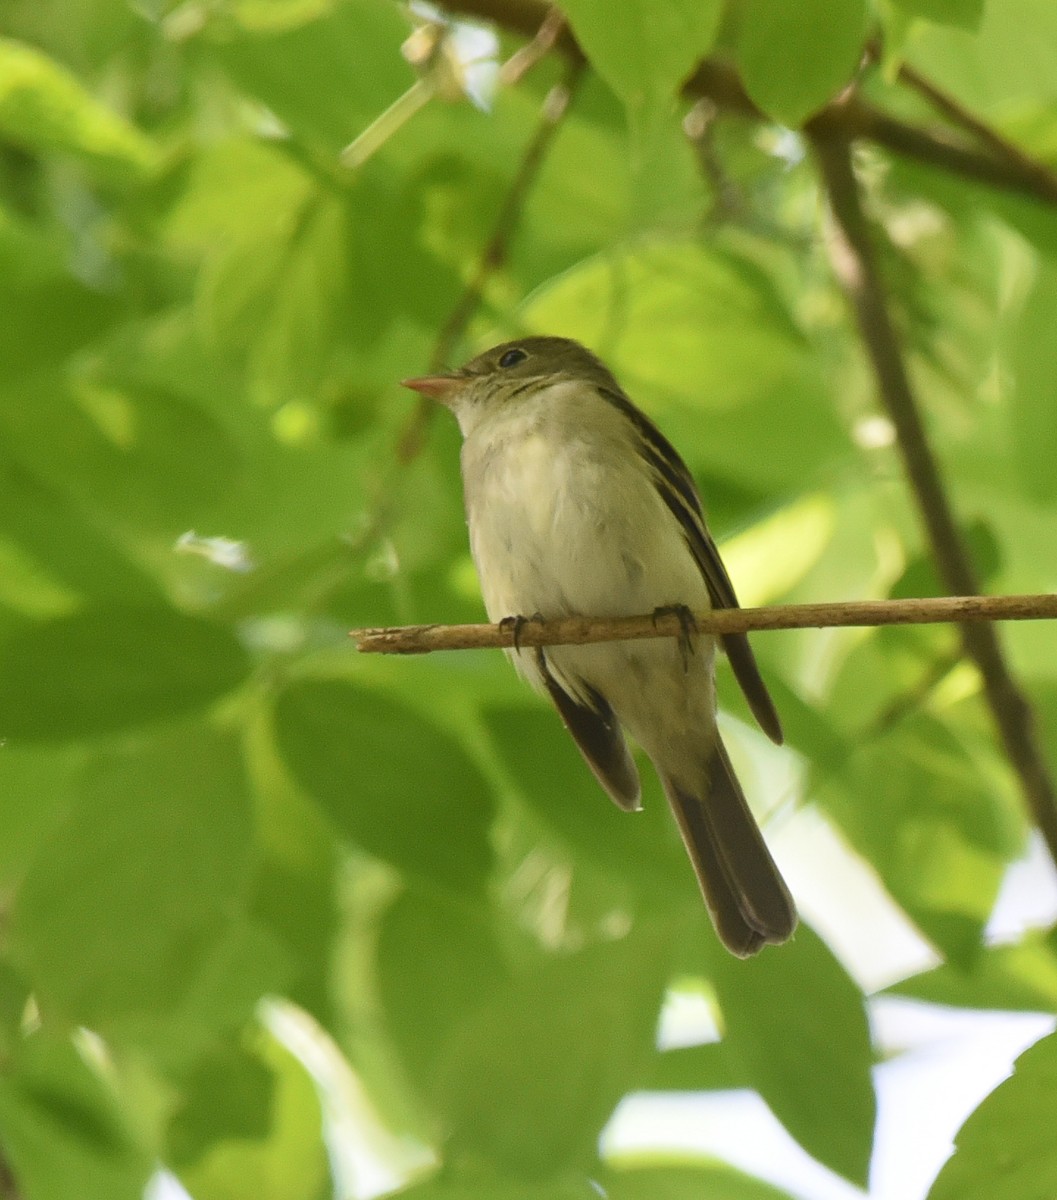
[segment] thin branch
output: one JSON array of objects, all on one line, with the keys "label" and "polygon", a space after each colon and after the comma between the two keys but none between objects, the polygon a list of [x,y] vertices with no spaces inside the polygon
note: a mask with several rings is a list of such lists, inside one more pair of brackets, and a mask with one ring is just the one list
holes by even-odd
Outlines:
[{"label": "thin branch", "polygon": [[[1012,620],[1057,619],[1057,594],[991,596],[970,596],[812,604],[713,610],[694,615],[698,632],[717,634],[785,629],[977,622]],[[665,613],[603,618],[573,617],[551,620],[528,619],[515,632],[514,623],[455,625],[423,625],[355,630],[350,633],[362,653],[418,654],[441,650],[504,648],[518,646],[545,646],[682,636],[684,632],[678,613]]]},{"label": "thin branch", "polygon": [[[1048,169],[1022,152],[1015,156],[990,154],[973,145],[952,140],[946,131],[928,130],[888,115],[860,97],[834,101],[808,122],[818,135],[834,136],[839,129],[849,139],[871,141],[895,153],[997,189],[1018,193],[1057,206],[1057,198]],[[748,96],[734,67],[729,62],[711,58],[704,60],[686,82],[683,89],[691,96],[709,98],[721,109],[755,120],[768,120]],[[532,38],[549,10],[544,0],[444,0],[444,7],[451,12],[487,21]],[[554,41],[557,49],[577,59],[585,57],[567,26]]]},{"label": "thin branch", "polygon": [[[815,137],[813,143],[836,223],[830,245],[834,269],[848,297],[877,379],[880,398],[892,422],[908,476],[942,581],[953,594],[970,595],[980,592],[977,577],[961,538],[925,428],[886,303],[884,286],[879,272],[853,168],[850,144],[844,137]],[[1009,671],[994,627],[988,624],[967,624],[961,629],[965,651],[980,671],[984,692],[1010,762],[1020,779],[1025,798],[1057,864],[1057,796],[1036,736],[1034,715],[1028,702]]]},{"label": "thin branch", "polygon": [[[481,254],[473,275],[438,334],[430,360],[430,370],[437,370],[449,365],[450,356],[478,307],[488,280],[504,263],[528,194],[537,177],[551,143],[567,111],[583,72],[584,60],[575,60],[570,64],[564,80],[551,88],[545,97],[536,131],[525,151],[519,168],[498,214],[491,234]],[[400,439],[397,454],[400,461],[405,463],[416,457],[422,445],[424,433],[437,406],[433,400],[422,398],[409,419]],[[558,31],[553,34],[554,40],[561,35]]]},{"label": "thin branch", "polygon": [[991,152],[995,159],[1006,164],[1025,178],[1035,178],[1039,196],[1052,202],[1057,202],[1057,174],[1050,167],[1033,159],[1023,150],[962,105],[957,99],[944,91],[906,62],[899,67],[898,79],[917,92],[948,120],[965,130]]}]

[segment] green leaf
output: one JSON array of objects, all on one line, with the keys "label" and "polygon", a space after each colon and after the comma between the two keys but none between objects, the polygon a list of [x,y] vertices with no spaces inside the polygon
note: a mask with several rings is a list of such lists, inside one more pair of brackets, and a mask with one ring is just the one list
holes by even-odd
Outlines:
[{"label": "green leaf", "polygon": [[156,163],[156,151],[147,136],[91,96],[71,73],[37,49],[8,39],[0,39],[0,134],[16,144],[41,152],[58,151],[72,153],[104,166],[142,174],[149,172]]},{"label": "green leaf", "polygon": [[1057,1192],[1057,1144],[1053,1137],[1053,1098],[1057,1090],[1057,1035],[1052,1034],[1033,1045],[1016,1060],[1013,1075],[988,1096],[964,1124],[955,1139],[955,1151],[941,1171],[929,1193],[928,1200],[1029,1200],[1040,1200]]},{"label": "green leaf", "polygon": [[243,1045],[237,1044],[218,1046],[197,1062],[190,1078],[181,1086],[181,1099],[168,1128],[167,1162],[176,1169],[187,1166],[218,1142],[226,1140],[262,1140],[267,1134],[270,1124],[274,1077],[258,1056]]},{"label": "green leaf", "polygon": [[410,1077],[428,1100],[436,1088],[435,1068],[437,1058],[455,1028],[501,984],[509,974],[485,915],[464,903],[409,889],[387,910],[381,927],[376,954],[379,996],[385,1012],[386,1027],[396,1043]]},{"label": "green leaf", "polygon": [[251,5],[241,5],[242,30],[226,31],[209,46],[208,52],[244,91],[259,98],[293,130],[335,154],[414,82],[414,74],[399,49],[411,28],[399,8],[366,0],[345,0],[340,4],[328,4],[318,18],[295,26],[267,28],[264,23],[251,20]]},{"label": "green leaf", "polygon": [[575,1166],[583,1168],[595,1160],[598,1137],[617,1103],[642,1077],[644,1067],[654,1054],[655,1030],[668,971],[669,951],[664,936],[638,932],[625,939],[553,959],[495,989],[470,1010],[446,1046],[438,1067],[438,1104],[451,1130],[451,1153],[482,1157],[519,1178],[551,1178]]},{"label": "green leaf", "polygon": [[1016,944],[985,947],[968,967],[963,968],[953,963],[946,963],[903,980],[886,989],[885,994],[904,996],[934,1004],[973,1009],[1042,1012],[1057,1012],[1057,953],[1047,937],[1029,936]]},{"label": "green leaf", "polygon": [[237,745],[201,727],[102,757],[89,766],[67,814],[40,848],[15,900],[11,933],[13,952],[31,979],[43,1010],[56,1009],[74,1023],[135,1036],[165,1026],[198,985],[247,886],[253,835],[250,807]]},{"label": "green leaf", "polygon": [[979,27],[975,30],[922,24],[904,47],[907,61],[969,108],[972,113],[1001,113],[1022,106],[1051,102],[1057,94],[1057,9],[1047,0],[1005,0],[985,4]]},{"label": "green leaf", "polygon": [[716,0],[624,0],[617,20],[611,7],[605,0],[563,0],[561,6],[591,64],[615,92],[633,109],[643,109],[651,99],[671,97],[713,45],[724,6]]},{"label": "green leaf", "polygon": [[599,1193],[591,1181],[525,1184],[511,1179],[507,1174],[490,1180],[465,1183],[445,1181],[428,1181],[387,1195],[386,1200],[495,1200],[500,1196],[505,1200],[597,1200]]},{"label": "green leaf", "polygon": [[1057,500],[1057,483],[1050,451],[1057,442],[1057,406],[1053,402],[1053,382],[1057,368],[1057,351],[1049,334],[1057,320],[1057,268],[1043,261],[1033,289],[1009,330],[1007,360],[1012,376],[1013,391],[1007,409],[1013,448],[1025,494],[1038,504],[1051,505]]},{"label": "green leaf", "polygon": [[[69,610],[73,596],[83,596],[94,601],[133,602],[162,601],[157,583],[88,517],[81,505],[70,498],[57,484],[50,483],[0,452],[0,531],[33,566],[16,574],[8,554],[6,572],[0,572],[0,600],[29,616],[60,615],[48,607]],[[64,454],[64,468],[70,464]]]},{"label": "green leaf", "polygon": [[75,1196],[80,1200],[141,1200],[146,1182],[154,1168],[153,1155],[136,1141],[133,1115],[122,1111],[111,1087],[70,1042],[42,1030],[23,1040],[6,1061],[0,1079],[0,1133],[6,1162],[17,1177],[19,1194],[27,1199]]},{"label": "green leaf", "polygon": [[[694,883],[664,799],[656,794],[644,804],[642,812],[630,814],[618,810],[604,793],[556,716],[539,705],[535,707],[516,706],[487,708],[483,714],[485,723],[529,808],[578,856],[630,882],[647,899],[652,895],[679,896]],[[644,777],[653,769],[644,764]]]},{"label": "green leaf", "polygon": [[456,739],[410,708],[384,696],[338,681],[303,680],[292,683],[277,697],[276,732],[280,753],[300,785],[321,804],[342,833],[371,853],[409,873],[460,890],[481,889],[492,864],[490,832],[495,807],[488,782]]},{"label": "green leaf", "polygon": [[[192,1107],[183,1111],[183,1135],[193,1135],[186,1148],[196,1144],[205,1151],[195,1162],[180,1166],[180,1180],[195,1200],[317,1200],[328,1193],[330,1175],[322,1128],[322,1114],[315,1084],[302,1063],[275,1038],[262,1033],[252,1048],[270,1080],[255,1069],[243,1070],[241,1082],[225,1078],[222,1065],[215,1085],[226,1090],[224,1097],[201,1089],[189,1099]],[[229,1137],[217,1138],[218,1125],[211,1123],[211,1115],[222,1122]]]},{"label": "green leaf", "polygon": [[834,956],[813,931],[801,924],[792,942],[744,961],[716,952],[709,973],[723,1015],[724,1043],[744,1073],[788,1130],[811,1155],[859,1186],[866,1187],[877,1107],[871,1078],[872,1056],[870,1036],[863,995]]},{"label": "green leaf", "polygon": [[892,0],[893,4],[908,18],[919,18],[931,21],[939,25],[956,27],[971,31],[979,26],[985,10],[984,0]]},{"label": "green leaf", "polygon": [[6,286],[0,278],[0,296],[6,317],[0,325],[0,361],[5,365],[0,380],[0,420],[32,418],[33,414],[19,410],[26,400],[20,389],[20,375],[38,371],[52,373],[57,364],[107,330],[119,316],[121,306],[115,297],[93,289],[66,275],[47,272],[44,278],[22,287]]},{"label": "green leaf", "polygon": [[704,1200],[786,1200],[791,1200],[790,1194],[722,1163],[694,1165],[679,1164],[636,1167],[606,1172],[602,1180],[607,1200]]},{"label": "green leaf", "polygon": [[75,614],[27,626],[14,633],[0,648],[0,733],[17,741],[56,741],[88,737],[139,726],[202,709],[238,685],[249,671],[248,657],[230,629],[165,607],[97,606]]},{"label": "green leaf", "polygon": [[1009,807],[979,763],[944,724],[920,714],[913,722],[904,722],[881,737],[863,742],[845,765],[839,777],[821,778],[818,797],[858,851],[875,865],[889,892],[925,933],[953,959],[966,967],[979,951],[983,927],[990,914],[1007,862],[1019,848],[1019,829]]},{"label": "green leaf", "polygon": [[865,0],[746,0],[740,11],[740,26],[735,49],[747,92],[762,110],[785,126],[797,128],[852,80],[862,55],[869,22],[869,7]]}]

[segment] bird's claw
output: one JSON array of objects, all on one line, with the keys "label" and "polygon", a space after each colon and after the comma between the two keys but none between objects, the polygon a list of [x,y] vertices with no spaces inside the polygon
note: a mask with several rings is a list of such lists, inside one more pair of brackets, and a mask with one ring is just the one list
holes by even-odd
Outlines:
[{"label": "bird's claw", "polygon": [[678,620],[680,627],[680,633],[677,639],[683,665],[684,673],[688,671],[690,656],[695,652],[694,637],[698,631],[697,623],[691,610],[686,605],[675,604],[657,607],[652,615],[655,628],[661,617],[674,616]]},{"label": "bird's claw", "polygon": [[512,640],[515,651],[521,653],[521,636],[526,625],[532,622],[540,622],[544,620],[543,615],[537,611],[530,617],[519,615],[508,616],[501,619],[498,627],[505,632],[512,632]]}]

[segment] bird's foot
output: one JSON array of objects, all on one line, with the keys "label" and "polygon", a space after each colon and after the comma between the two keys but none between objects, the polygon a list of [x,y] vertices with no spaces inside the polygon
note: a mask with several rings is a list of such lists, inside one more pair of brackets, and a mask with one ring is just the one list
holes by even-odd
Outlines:
[{"label": "bird's foot", "polygon": [[521,652],[521,636],[526,626],[531,622],[540,623],[544,621],[543,615],[538,611],[528,617],[521,615],[515,615],[502,618],[499,623],[499,628],[505,632],[512,632],[513,646],[516,652]]},{"label": "bird's foot", "polygon": [[675,604],[657,607],[652,614],[655,627],[661,617],[674,616],[678,620],[680,627],[680,633],[677,640],[685,673],[689,670],[689,660],[695,649],[693,638],[698,632],[697,623],[691,610],[686,605]]}]

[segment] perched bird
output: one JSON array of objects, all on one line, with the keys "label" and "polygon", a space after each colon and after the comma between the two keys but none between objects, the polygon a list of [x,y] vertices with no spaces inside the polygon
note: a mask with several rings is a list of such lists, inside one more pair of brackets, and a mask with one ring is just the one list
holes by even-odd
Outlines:
[{"label": "perched bird", "polygon": [[[632,615],[673,608],[685,615],[713,607],[737,607],[737,599],[705,521],[693,478],[676,451],[649,419],[632,403],[603,362],[569,338],[532,336],[497,345],[455,371],[405,380],[403,384],[450,407],[464,436],[461,464],[470,541],[487,611],[494,623],[510,618]],[[640,779],[621,729],[626,729],[654,763],[675,816],[719,937],[735,955],[747,956],[790,937],[797,922],[794,904],[744,798],[717,729],[714,672],[715,637],[694,634],[688,623],[684,637],[508,650],[519,673],[552,701],[595,776],[617,805],[629,811],[640,807]],[[728,634],[720,639],[757,721],[774,742],[782,742],[781,725],[744,634]]]}]

